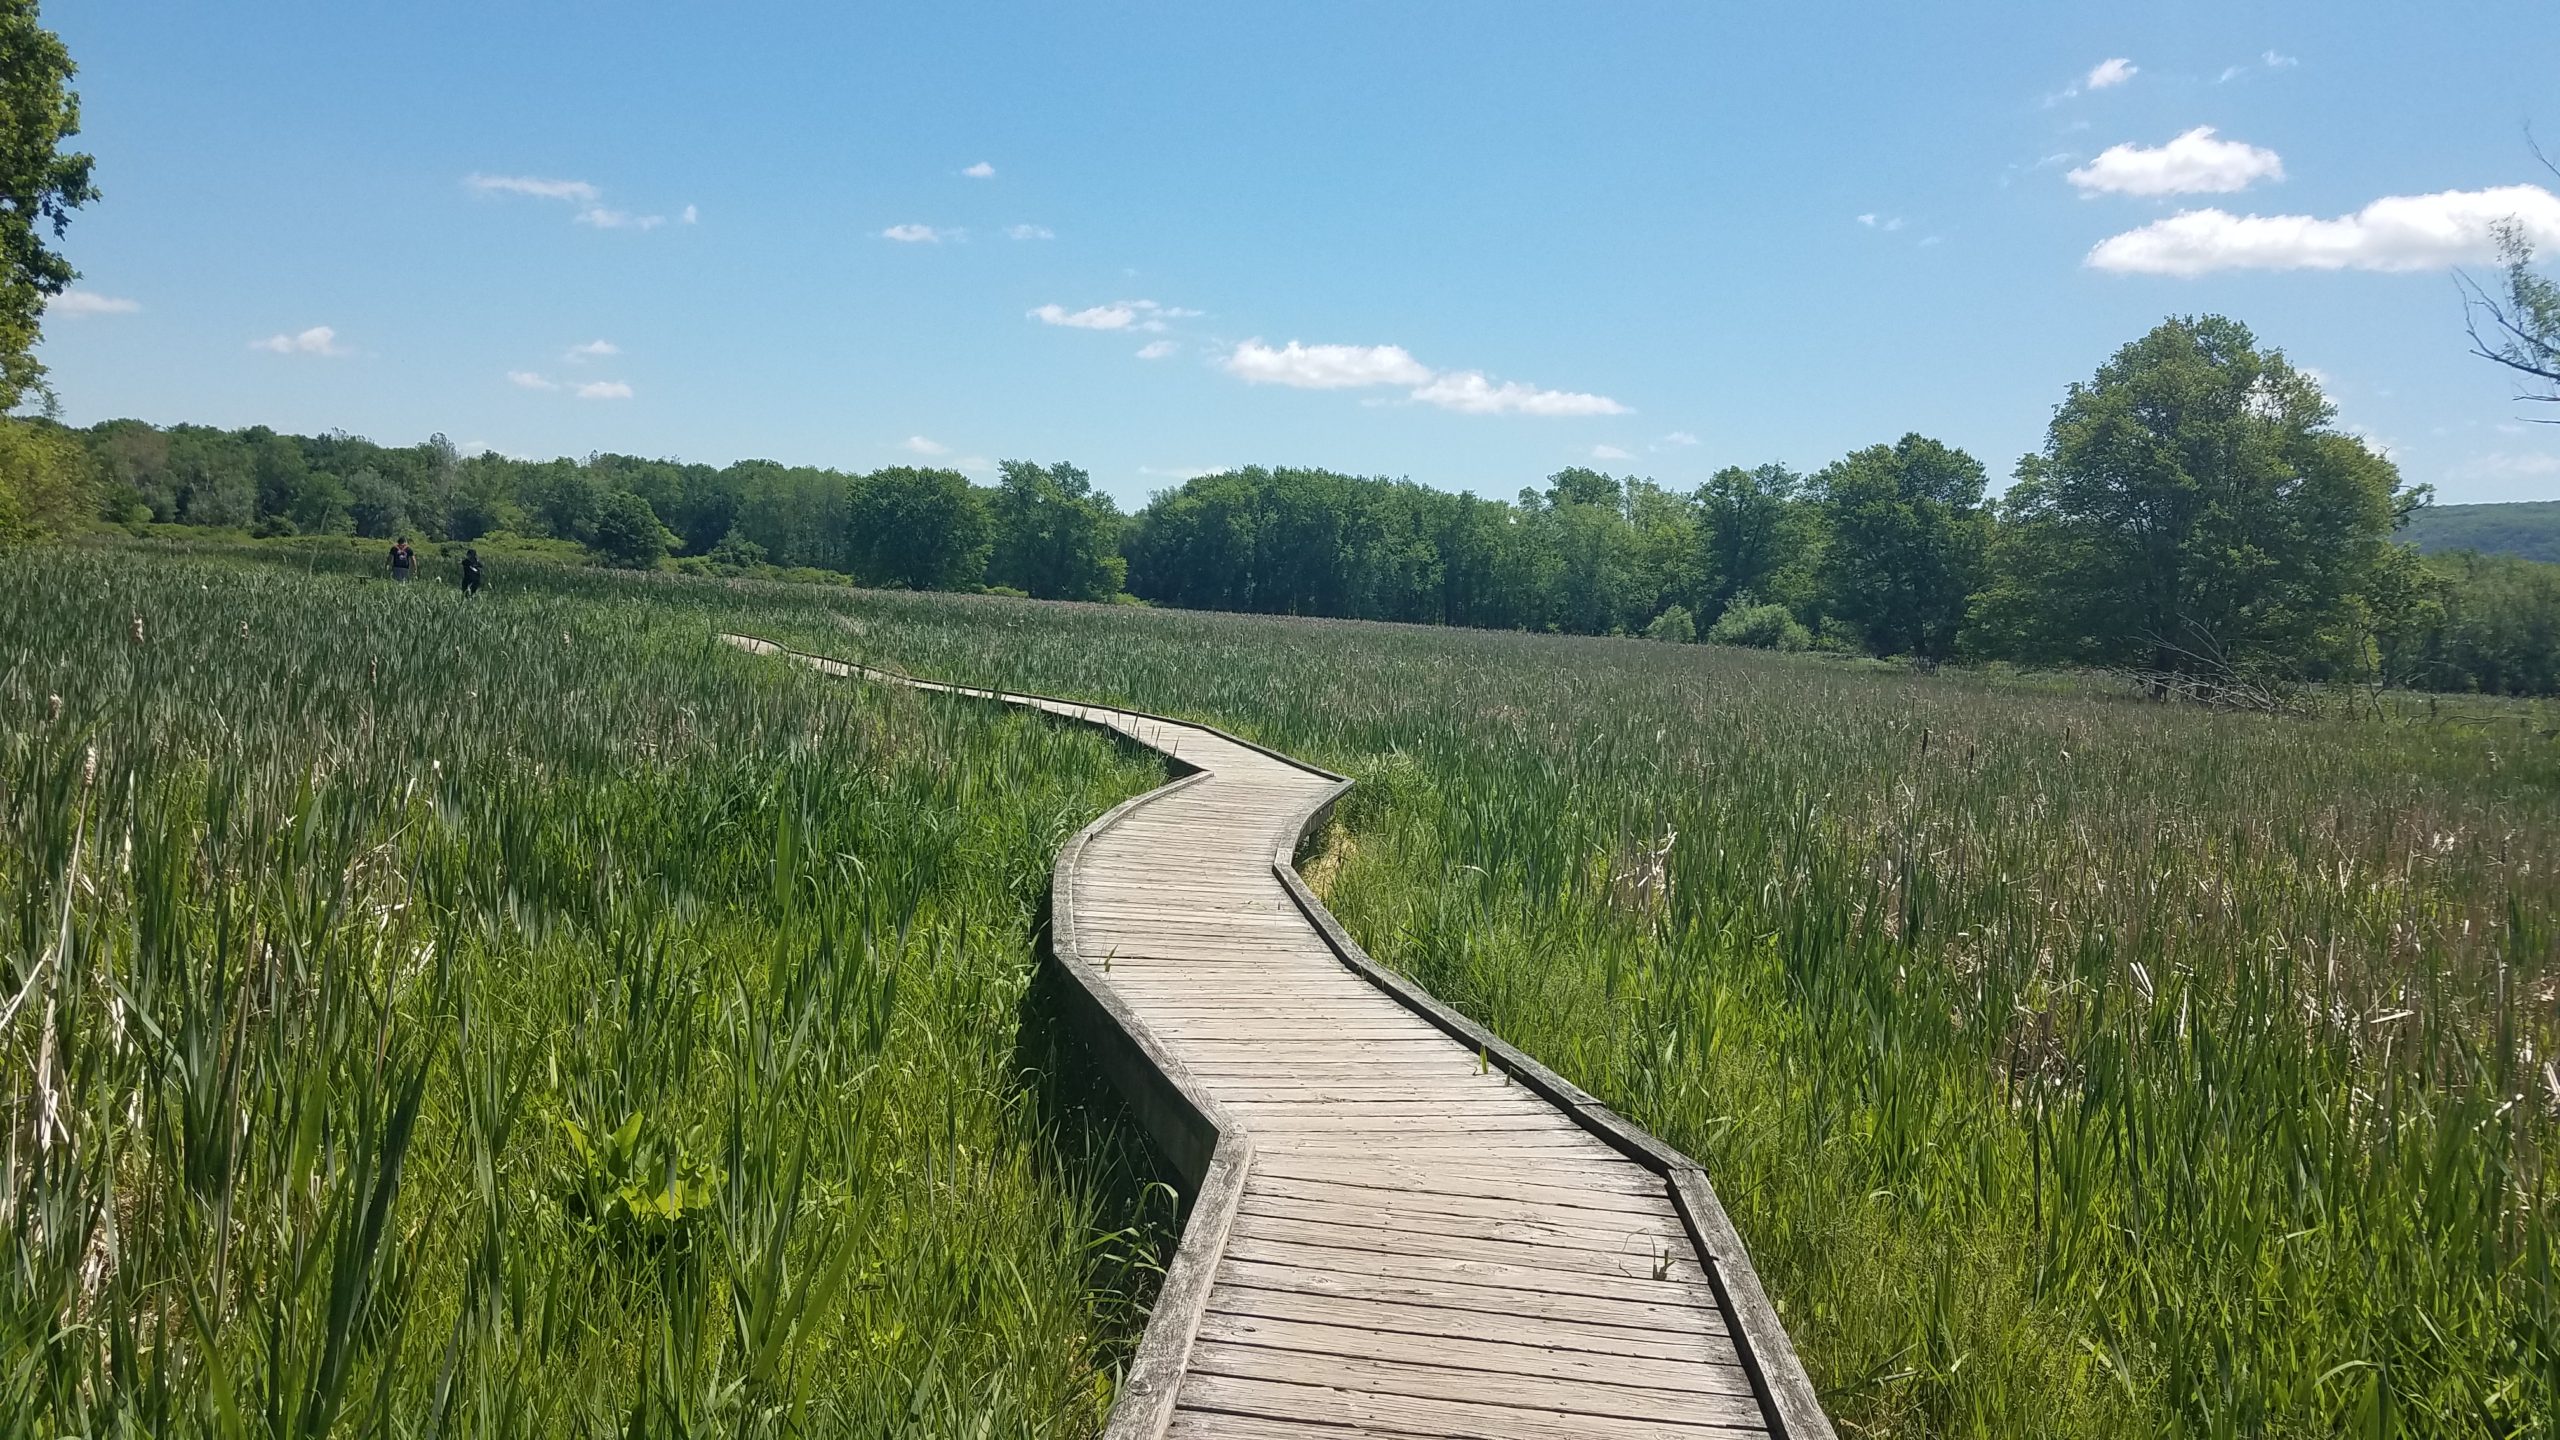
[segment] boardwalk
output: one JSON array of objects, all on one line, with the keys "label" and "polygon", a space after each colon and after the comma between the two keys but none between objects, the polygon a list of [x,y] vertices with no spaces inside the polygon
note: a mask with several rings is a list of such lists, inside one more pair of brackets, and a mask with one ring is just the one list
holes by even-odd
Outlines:
[{"label": "boardwalk", "polygon": [[1302,828],[1343,786],[1332,777],[1198,726],[1055,700],[955,689],[1105,726],[1164,753],[1193,775],[1117,810],[1083,835],[1060,862],[1052,940],[1109,1021],[1134,1036],[1123,1086],[1192,1176],[1196,1194],[1182,1247],[1111,1426],[1113,1437],[1673,1437],[1831,1434],[1704,1177],[1561,1081],[1373,969],[1287,870]]}]

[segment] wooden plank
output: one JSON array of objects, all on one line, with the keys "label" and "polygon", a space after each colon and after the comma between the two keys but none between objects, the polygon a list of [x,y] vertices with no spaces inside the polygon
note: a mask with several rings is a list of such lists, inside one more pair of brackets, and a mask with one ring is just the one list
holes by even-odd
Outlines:
[{"label": "wooden plank", "polygon": [[1702,1352],[1674,1357],[1595,1352],[1521,1340],[1499,1340],[1478,1336],[1421,1335],[1360,1324],[1326,1323],[1231,1314],[1214,1310],[1202,1320],[1197,1338],[1211,1344],[1259,1347],[1322,1356],[1357,1356],[1376,1360],[1492,1372],[1501,1375],[1571,1381],[1586,1385],[1625,1385],[1665,1391],[1749,1397],[1749,1378],[1726,1345],[1727,1360],[1711,1363]]},{"label": "wooden plank", "polygon": [[[1737,1426],[1758,1422],[1759,1406],[1746,1387],[1739,1395],[1729,1388],[1672,1388],[1569,1376],[1511,1373],[1420,1359],[1372,1357],[1358,1353],[1324,1354],[1245,1343],[1204,1340],[1193,1347],[1188,1371],[1193,1378],[1213,1376],[1316,1386],[1380,1399],[1399,1398],[1512,1408],[1544,1415],[1549,1426],[1593,1417],[1678,1424],[1708,1421]],[[1187,1382],[1176,1402],[1194,1401],[1195,1386]]]},{"label": "wooden plank", "polygon": [[1532,1317],[1372,1298],[1354,1298],[1224,1283],[1212,1294],[1210,1315],[1350,1326],[1383,1333],[1526,1344],[1559,1351],[1719,1364],[1740,1363],[1720,1316],[1712,1312],[1686,1312],[1705,1320],[1704,1326],[1668,1330],[1546,1317]]},{"label": "wooden plank", "polygon": [[1368,1255],[1408,1260],[1437,1259],[1507,1266],[1553,1274],[1571,1274],[1659,1283],[1683,1282],[1706,1287],[1708,1280],[1686,1239],[1651,1237],[1622,1249],[1592,1244],[1569,1244],[1540,1239],[1501,1239],[1386,1226],[1360,1226],[1297,1219],[1248,1210],[1239,1213],[1230,1231],[1230,1247],[1247,1242],[1300,1245],[1340,1253],[1339,1264],[1366,1264]]},{"label": "wooden plank", "polygon": [[1633,1299],[1713,1310],[1719,1307],[1713,1291],[1705,1282],[1676,1276],[1659,1279],[1505,1259],[1391,1253],[1379,1250],[1274,1238],[1239,1231],[1230,1233],[1225,1254],[1230,1262],[1253,1262],[1449,1285],[1467,1285],[1594,1299]]},{"label": "wooden plank", "polygon": [[1295,1383],[1196,1372],[1182,1393],[1171,1436],[1234,1434],[1208,1415],[1195,1419],[1192,1412],[1211,1412],[1376,1428],[1400,1435],[1506,1440],[1555,1440],[1564,1434],[1583,1440],[1729,1440],[1739,1434],[1762,1433],[1756,1403],[1745,1416],[1737,1405],[1698,1406],[1698,1413],[1715,1417],[1689,1421],[1564,1414],[1560,1411],[1351,1390],[1320,1383]]},{"label": "wooden plank", "polygon": [[1346,1300],[1378,1301],[1443,1310],[1459,1314],[1507,1316],[1527,1322],[1557,1320],[1578,1324],[1605,1325],[1683,1336],[1727,1333],[1723,1314],[1711,1299],[1684,1293],[1666,1299],[1626,1294],[1578,1294],[1454,1280],[1444,1276],[1385,1274],[1372,1269],[1351,1271],[1229,1255],[1219,1268],[1213,1306],[1232,1290],[1257,1289]]},{"label": "wooden plank", "polygon": [[1520,1206],[1512,1216],[1465,1215],[1392,1206],[1366,1206],[1273,1193],[1262,1187],[1247,1186],[1242,1212],[1321,1225],[1379,1228],[1397,1232],[1422,1232],[1500,1240],[1534,1240],[1543,1244],[1577,1246],[1616,1253],[1655,1248],[1692,1249],[1687,1233],[1666,1215],[1642,1212],[1591,1212],[1552,1206]]},{"label": "wooden plank", "polygon": [[1375,1185],[1281,1174],[1258,1168],[1247,1193],[1355,1206],[1364,1205],[1400,1211],[1502,1219],[1534,1219],[1552,1214],[1580,1223],[1579,1211],[1659,1216],[1664,1208],[1660,1196],[1629,1195],[1582,1187],[1517,1187],[1531,1193],[1490,1196],[1461,1193],[1444,1185],[1409,1186]]},{"label": "wooden plank", "polygon": [[1255,1177],[1286,1177],[1382,1188],[1402,1188],[1501,1198],[1551,1198],[1559,1191],[1596,1194],[1611,1193],[1661,1203],[1666,1190],[1659,1178],[1628,1164],[1554,1159],[1530,1167],[1511,1164],[1470,1164],[1457,1159],[1427,1165],[1403,1158],[1375,1157],[1365,1162],[1344,1160],[1339,1156],[1299,1151],[1282,1151],[1256,1156]]}]

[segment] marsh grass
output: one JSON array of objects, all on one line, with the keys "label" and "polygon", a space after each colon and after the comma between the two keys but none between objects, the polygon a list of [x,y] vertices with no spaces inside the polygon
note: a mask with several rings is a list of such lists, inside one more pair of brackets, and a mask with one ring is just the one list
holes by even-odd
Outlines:
[{"label": "marsh grass", "polygon": [[0,1196],[0,1433],[16,1435],[1082,1435],[1104,1414],[1172,1215],[1148,1156],[1047,1018],[1030,977],[1050,857],[1068,833],[1160,772],[1091,733],[826,679],[720,646],[713,632],[793,614],[801,601],[555,571],[482,598],[144,549],[0,557]]},{"label": "marsh grass", "polygon": [[2550,1435],[2560,1428],[2560,1293],[2553,1272],[2560,908],[2560,711],[2494,702],[2324,707],[2282,718],[2157,705],[2089,679],[1938,674],[1708,648],[859,594],[796,639],[857,659],[1207,718],[1367,780],[1373,794],[1345,812],[1357,840],[1319,869],[1333,906],[1367,947],[1702,1160],[1730,1207],[1845,1433],[1884,1435]]}]

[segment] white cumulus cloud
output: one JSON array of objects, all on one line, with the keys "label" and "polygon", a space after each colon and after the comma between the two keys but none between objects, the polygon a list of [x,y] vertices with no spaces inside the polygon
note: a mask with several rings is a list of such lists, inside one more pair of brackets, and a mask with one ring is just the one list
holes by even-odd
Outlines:
[{"label": "white cumulus cloud", "polygon": [[1156,360],[1166,358],[1178,352],[1179,347],[1175,342],[1168,340],[1157,340],[1147,344],[1135,352],[1137,357],[1143,360]]},{"label": "white cumulus cloud", "polygon": [[1137,322],[1139,316],[1136,307],[1126,303],[1095,306],[1071,312],[1056,303],[1047,303],[1026,312],[1027,316],[1047,325],[1096,330],[1118,330],[1128,328]]},{"label": "white cumulus cloud", "polygon": [[564,354],[564,358],[572,362],[580,362],[591,359],[614,356],[621,353],[620,347],[609,341],[600,338],[595,340],[570,347]]},{"label": "white cumulus cloud", "polygon": [[1631,452],[1613,445],[1599,444],[1594,446],[1591,452],[1591,459],[1609,461],[1630,460],[1635,458]]},{"label": "white cumulus cloud", "polygon": [[474,173],[464,178],[464,184],[475,193],[486,196],[511,194],[536,198],[572,201],[592,205],[601,199],[600,189],[587,181]]},{"label": "white cumulus cloud", "polygon": [[1411,399],[1466,414],[1520,414],[1542,416],[1582,416],[1626,414],[1627,407],[1608,397],[1595,394],[1541,389],[1516,382],[1494,383],[1480,371],[1442,373],[1412,392]]},{"label": "white cumulus cloud", "polygon": [[911,435],[901,442],[901,447],[911,453],[923,456],[940,456],[949,453],[950,447],[922,435]]},{"label": "white cumulus cloud", "polygon": [[992,178],[996,172],[991,163],[983,160],[963,169],[960,173],[968,178],[979,179]]},{"label": "white cumulus cloud", "polygon": [[2139,67],[2127,58],[2114,57],[2103,60],[2091,69],[2082,81],[2086,89],[2093,91],[2122,85],[2139,73]]},{"label": "white cumulus cloud", "polygon": [[594,381],[578,384],[574,391],[578,398],[596,400],[632,398],[633,390],[629,384],[619,381]]},{"label": "white cumulus cloud", "polygon": [[1699,439],[1695,434],[1684,431],[1673,431],[1665,435],[1662,440],[1663,444],[1681,447],[1692,447],[1700,444]]},{"label": "white cumulus cloud", "polygon": [[891,226],[881,232],[882,238],[903,243],[939,243],[955,232],[944,231],[928,225],[910,223]]},{"label": "white cumulus cloud", "polygon": [[524,389],[542,391],[550,391],[560,388],[556,382],[536,372],[517,370],[509,370],[506,377],[511,384]]},{"label": "white cumulus cloud", "polygon": [[337,333],[332,326],[319,325],[291,334],[280,333],[251,343],[251,348],[283,354],[303,354],[335,357],[351,354],[351,350],[337,343]]},{"label": "white cumulus cloud", "polygon": [[2142,196],[2239,192],[2262,180],[2279,181],[2285,177],[2282,162],[2276,151],[2240,142],[2218,139],[2212,126],[2191,128],[2160,147],[2146,147],[2128,143],[2111,146],[2085,164],[2066,173],[2067,180],[2085,196],[2103,194]]},{"label": "white cumulus cloud", "polygon": [[2494,260],[2497,227],[2511,222],[2536,246],[2560,245],[2560,199],[2537,185],[2520,185],[2378,199],[2353,214],[2329,219],[2304,215],[2243,216],[2212,208],[2186,211],[2101,241],[2086,257],[2087,266],[2107,271],[2188,276],[2229,269],[2414,271]]},{"label": "white cumulus cloud", "polygon": [[681,224],[692,225],[698,223],[699,217],[698,207],[693,204],[687,204],[683,209],[680,215]]},{"label": "white cumulus cloud", "polygon": [[1238,344],[1223,363],[1226,371],[1248,382],[1314,389],[1352,388],[1379,385],[1418,386],[1431,382],[1432,372],[1401,347],[1390,345],[1305,345],[1293,340],[1276,350],[1255,338]]},{"label": "white cumulus cloud", "polygon": [[1340,389],[1390,386],[1405,389],[1409,400],[1467,414],[1521,414],[1547,416],[1617,415],[1630,412],[1621,403],[1602,395],[1541,389],[1518,382],[1495,382],[1479,370],[1436,372],[1396,345],[1309,345],[1293,340],[1276,349],[1257,338],[1237,344],[1222,362],[1222,369],[1248,382],[1311,389]]},{"label": "white cumulus cloud", "polygon": [[46,315],[68,318],[81,316],[138,313],[142,308],[139,302],[130,298],[111,296],[92,291],[66,290],[46,303]]}]

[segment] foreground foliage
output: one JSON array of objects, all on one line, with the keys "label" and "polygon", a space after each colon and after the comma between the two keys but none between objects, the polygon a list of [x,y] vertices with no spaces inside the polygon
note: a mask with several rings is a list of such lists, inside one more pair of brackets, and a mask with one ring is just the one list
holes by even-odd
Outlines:
[{"label": "foreground foliage", "polygon": [[1071,830],[1157,774],[1089,733],[834,681],[733,651],[711,637],[811,612],[788,590],[745,603],[720,590],[550,571],[487,597],[151,554],[51,552],[0,560],[0,1054],[9,1129],[0,1181],[0,1435],[1086,1434],[1102,1415],[1166,1211],[1127,1130],[1055,1045],[1030,984],[1032,931],[1053,850]]}]

